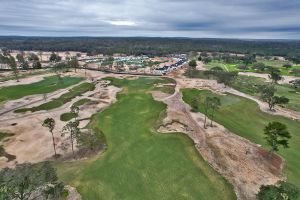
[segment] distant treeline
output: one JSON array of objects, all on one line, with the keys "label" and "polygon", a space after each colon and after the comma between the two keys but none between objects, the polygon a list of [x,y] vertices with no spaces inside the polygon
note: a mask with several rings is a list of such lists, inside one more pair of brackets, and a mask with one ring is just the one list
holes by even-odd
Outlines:
[{"label": "distant treeline", "polygon": [[284,40],[249,40],[227,39],[202,39],[180,38],[151,38],[135,37],[131,38],[93,37],[17,37],[2,36],[0,39],[0,48],[7,48],[13,50],[31,50],[54,51],[76,51],[89,52],[90,54],[99,53],[110,55],[114,53],[120,53],[136,55],[146,54],[147,55],[161,55],[177,53],[185,53],[191,51],[214,51],[225,52],[244,53],[262,55],[270,55],[290,57],[295,57],[299,58],[300,54],[300,41]]}]

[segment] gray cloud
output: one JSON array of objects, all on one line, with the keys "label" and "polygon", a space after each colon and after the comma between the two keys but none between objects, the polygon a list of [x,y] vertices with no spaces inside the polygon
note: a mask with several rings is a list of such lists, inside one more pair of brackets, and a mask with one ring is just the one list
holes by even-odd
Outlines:
[{"label": "gray cloud", "polygon": [[211,37],[234,38],[261,38],[272,39],[277,38],[300,39],[300,0],[251,0],[247,1],[233,0],[157,0],[69,0],[60,1],[58,0],[0,0],[0,35],[70,36],[135,36],[190,37]]}]

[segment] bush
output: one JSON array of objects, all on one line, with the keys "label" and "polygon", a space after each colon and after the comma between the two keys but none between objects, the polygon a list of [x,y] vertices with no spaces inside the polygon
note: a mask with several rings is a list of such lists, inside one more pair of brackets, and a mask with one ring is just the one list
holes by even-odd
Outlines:
[{"label": "bush", "polygon": [[300,192],[299,188],[293,184],[281,181],[280,181],[275,185],[265,185],[261,186],[259,193],[257,195],[257,199],[260,200],[294,200],[298,199]]}]

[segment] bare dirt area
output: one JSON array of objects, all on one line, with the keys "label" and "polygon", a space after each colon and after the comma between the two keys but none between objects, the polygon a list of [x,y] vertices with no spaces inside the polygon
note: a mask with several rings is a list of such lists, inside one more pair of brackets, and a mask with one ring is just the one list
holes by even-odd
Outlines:
[{"label": "bare dirt area", "polygon": [[[80,109],[78,118],[80,121],[80,127],[83,128],[88,124],[90,116],[104,109],[116,101],[116,95],[122,89],[112,86],[110,86],[108,81],[100,80],[100,79],[110,75],[101,73],[94,73],[93,75],[89,76],[87,81],[96,83],[96,89],[85,93],[81,96],[75,98],[70,102],[56,109],[45,111],[19,113],[14,113],[13,110],[17,107],[30,104],[30,107],[42,104],[67,92],[69,88],[57,91],[48,95],[48,97],[46,101],[39,95],[34,95],[13,101],[7,102],[1,110],[5,109],[9,112],[0,115],[0,131],[15,134],[2,143],[5,150],[8,154],[15,155],[16,159],[9,161],[4,157],[0,157],[0,168],[8,167],[12,167],[18,164],[26,162],[36,163],[46,160],[51,159],[54,153],[51,134],[49,133],[48,129],[42,126],[43,120],[49,117],[55,118],[56,125],[54,131],[55,142],[57,146],[57,153],[64,157],[68,157],[71,153],[71,146],[68,137],[61,137],[61,131],[65,123],[60,120],[60,115],[67,112],[70,112],[71,105],[81,99],[90,99],[91,101],[79,107]],[[80,72],[67,75],[71,75],[82,76],[82,70]],[[35,80],[34,78],[30,80]]]},{"label": "bare dirt area", "polygon": [[[250,72],[239,72],[239,75],[250,76],[261,78],[267,79],[266,80],[267,82],[271,82],[272,81],[269,77],[269,74],[265,74]],[[291,76],[283,76],[282,75],[283,79],[277,82],[280,84],[289,84],[289,82],[294,80],[299,79],[299,77]]]},{"label": "bare dirt area", "polygon": [[236,193],[239,199],[255,199],[255,194],[258,192],[261,185],[275,184],[279,180],[283,179],[282,173],[283,161],[278,155],[272,159],[276,161],[268,161],[265,157],[264,150],[258,145],[254,144],[247,140],[232,133],[219,124],[214,123],[214,126],[206,129],[203,128],[204,116],[200,113],[192,113],[189,106],[183,102],[180,90],[181,86],[179,83],[176,88],[176,92],[168,97],[161,98],[161,94],[154,92],[153,96],[156,100],[161,101],[167,104],[167,116],[158,130],[163,133],[176,132],[181,132],[187,134],[195,143],[196,148],[207,162],[217,171],[226,178],[229,182],[233,184]]}]

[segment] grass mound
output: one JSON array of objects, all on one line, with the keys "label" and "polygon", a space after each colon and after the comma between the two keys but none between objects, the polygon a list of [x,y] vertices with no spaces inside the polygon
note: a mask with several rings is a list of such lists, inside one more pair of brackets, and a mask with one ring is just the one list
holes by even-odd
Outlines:
[{"label": "grass mound", "polygon": [[92,101],[89,99],[83,98],[85,99],[81,99],[74,103],[73,106],[77,106],[78,107],[90,102]]},{"label": "grass mound", "polygon": [[25,108],[19,109],[14,112],[19,113],[20,113],[29,111],[34,112],[42,110],[49,110],[60,107],[61,106],[69,102],[74,98],[88,91],[91,91],[95,89],[95,84],[91,83],[83,83],[77,86],[76,86],[69,90],[69,92],[62,95],[58,98],[48,102],[40,105],[36,107],[29,108]]},{"label": "grass mound", "polygon": [[63,121],[69,121],[74,118],[78,116],[76,113],[66,112],[68,113],[64,113],[60,115],[60,120]]},{"label": "grass mound", "polygon": [[94,131],[101,130],[105,135],[108,147],[107,151],[95,158],[82,161],[66,163],[56,163],[60,178],[66,182],[76,187],[84,199],[161,199],[236,199],[232,186],[217,173],[204,161],[195,148],[192,140],[183,134],[159,134],[153,130],[157,125],[158,121],[164,114],[166,109],[166,105],[160,102],[154,101],[149,91],[155,89],[154,84],[160,83],[165,81],[157,79],[142,78],[135,80],[110,79],[114,85],[125,88],[118,96],[118,101],[109,108],[102,112],[94,115],[90,126]]},{"label": "grass mound", "polygon": [[206,90],[184,89],[183,91],[183,100],[188,103],[191,104],[194,98],[199,99],[198,111],[204,113],[204,99],[208,96],[216,96],[220,98],[222,105],[219,111],[216,112],[215,121],[221,124],[234,133],[250,140],[255,143],[263,145],[265,148],[269,149],[270,147],[266,145],[263,132],[264,127],[270,122],[277,121],[287,125],[288,129],[292,136],[290,143],[290,148],[286,149],[280,149],[279,154],[285,158],[286,162],[286,166],[285,171],[289,181],[295,184],[300,185],[300,137],[300,125],[299,121],[292,120],[287,118],[268,114],[261,111],[255,102],[244,98],[233,95],[218,95]]}]

